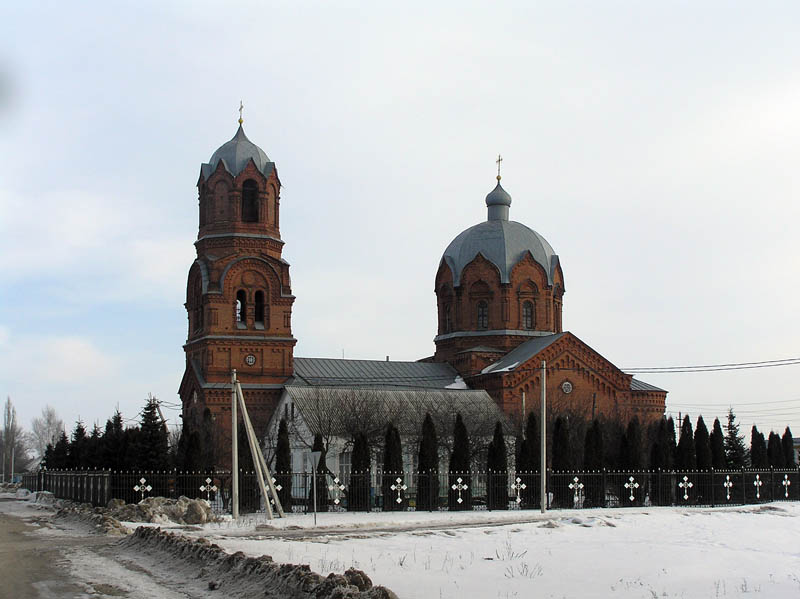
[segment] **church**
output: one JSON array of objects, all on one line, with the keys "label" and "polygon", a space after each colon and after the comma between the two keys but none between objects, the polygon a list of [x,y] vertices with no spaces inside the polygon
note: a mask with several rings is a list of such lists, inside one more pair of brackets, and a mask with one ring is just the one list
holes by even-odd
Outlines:
[{"label": "church", "polygon": [[[546,397],[551,410],[626,421],[635,416],[645,424],[664,415],[666,391],[627,375],[570,331],[563,331],[561,313],[566,286],[562,266],[551,245],[537,232],[510,218],[511,196],[501,187],[499,169],[495,188],[486,196],[487,220],[464,230],[446,246],[433,280],[438,321],[434,355],[412,362],[294,357],[292,326],[293,296],[288,264],[282,257],[283,241],[280,234],[280,181],[276,164],[245,135],[241,117],[234,138],[220,146],[201,167],[198,182],[199,214],[196,259],[189,268],[186,297],[188,333],[184,347],[186,364],[179,390],[184,427],[204,426],[213,428],[219,465],[229,465],[231,392],[231,372],[236,369],[255,430],[262,435],[275,427],[278,419],[304,416],[306,425],[315,419],[310,412],[324,403],[320,398],[337,398],[340,413],[343,400],[369,396],[374,405],[368,412],[398,419],[404,413],[438,410],[443,422],[461,410],[493,424],[499,420],[518,431],[524,412],[537,408],[541,390],[541,364],[546,362]],[[329,434],[345,435],[347,425],[341,424]],[[405,428],[419,430],[416,417]]]}]

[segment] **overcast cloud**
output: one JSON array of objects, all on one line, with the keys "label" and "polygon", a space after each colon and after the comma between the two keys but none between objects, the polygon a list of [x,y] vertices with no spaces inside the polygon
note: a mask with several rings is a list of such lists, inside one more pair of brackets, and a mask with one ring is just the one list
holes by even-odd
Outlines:
[{"label": "overcast cloud", "polygon": [[[275,161],[282,182],[281,231],[297,297],[292,323],[300,356],[415,360],[432,354],[436,322],[433,280],[442,251],[458,232],[486,218],[484,198],[494,185],[495,155],[503,153],[503,185],[513,198],[511,217],[541,232],[560,256],[566,279],[563,325],[620,367],[665,366],[767,360],[800,356],[797,157],[800,146],[800,8],[795,2],[738,3],[732,2],[630,2],[408,3],[392,8],[353,3],[21,3],[5,8],[0,67],[0,393],[11,396],[25,425],[49,402],[71,428],[76,419],[103,424],[118,404],[126,417],[134,419],[148,393],[176,402],[186,334],[185,284],[197,231],[197,180],[201,163],[235,133],[238,102],[243,98],[246,134]],[[641,376],[669,390],[668,410],[712,419],[734,406],[744,426],[800,430],[799,365],[737,372]]]}]

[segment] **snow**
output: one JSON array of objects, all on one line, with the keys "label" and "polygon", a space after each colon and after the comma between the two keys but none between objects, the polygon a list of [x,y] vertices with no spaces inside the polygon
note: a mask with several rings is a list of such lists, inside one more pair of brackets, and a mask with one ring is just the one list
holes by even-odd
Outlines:
[{"label": "snow", "polygon": [[[322,575],[352,566],[364,570],[376,584],[386,585],[404,599],[421,598],[605,597],[636,598],[668,597],[695,598],[720,597],[748,597],[753,593],[772,598],[800,597],[800,543],[797,536],[800,503],[722,508],[665,508],[559,511],[542,515],[536,512],[400,513],[319,513],[320,535],[313,531],[312,516],[295,516],[269,522],[253,518],[243,523],[225,523],[205,526],[202,532],[188,533],[207,537],[230,552],[241,551],[254,556],[266,554],[281,562],[306,563]],[[277,534],[294,535],[290,538],[276,538]]]},{"label": "snow", "polygon": [[462,377],[457,375],[453,383],[450,384],[445,387],[447,389],[455,389],[464,390],[469,389]]},{"label": "snow", "polygon": [[501,372],[508,372],[512,370],[518,366],[520,362],[518,361],[513,363],[506,367],[495,370],[493,367],[495,363],[484,368],[481,372],[483,374],[490,372],[494,373]]}]

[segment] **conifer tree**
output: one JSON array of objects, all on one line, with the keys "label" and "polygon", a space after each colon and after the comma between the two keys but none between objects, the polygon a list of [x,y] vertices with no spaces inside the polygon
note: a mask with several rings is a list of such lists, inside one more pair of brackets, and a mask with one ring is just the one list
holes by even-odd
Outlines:
[{"label": "conifer tree", "polygon": [[752,468],[768,468],[768,463],[766,445],[763,434],[758,431],[756,425],[752,426],[751,433],[750,464]]},{"label": "conifer tree", "polygon": [[[584,442],[584,469],[591,471],[599,471],[603,469],[604,465],[603,442],[603,432],[599,419],[594,419],[586,432]],[[586,478],[585,485],[585,493],[587,506],[601,506],[604,502],[604,490],[602,486],[602,478],[590,475]]]},{"label": "conifer tree", "polygon": [[353,511],[369,511],[370,507],[370,480],[371,464],[369,446],[366,438],[363,433],[358,433],[354,436],[350,480],[347,493],[348,503],[348,510]]},{"label": "conifer tree", "polygon": [[[453,432],[453,448],[450,458],[449,466],[448,503],[450,510],[460,510],[471,509],[472,483],[470,472],[470,447],[468,434],[462,416],[458,412],[455,422]],[[458,487],[453,490],[453,486]]]},{"label": "conifer tree", "polygon": [[694,438],[694,442],[696,458],[696,468],[701,471],[707,471],[711,469],[712,465],[712,455],[710,441],[710,436],[702,416],[698,417]]},{"label": "conifer tree", "polygon": [[50,465],[55,462],[53,462],[53,458],[54,446],[52,443],[48,443],[46,446],[42,461],[40,465],[46,468],[55,469]]},{"label": "conifer tree", "polygon": [[691,422],[687,414],[682,423],[680,440],[677,447],[676,469],[681,470],[693,470],[697,468],[697,462]]},{"label": "conifer tree", "polygon": [[731,407],[728,413],[727,420],[725,442],[725,449],[727,465],[728,468],[744,468],[747,454],[743,436],[739,433],[739,426],[736,422],[736,418],[733,410]]},{"label": "conifer tree", "polygon": [[671,421],[662,417],[655,427],[654,438],[650,454],[650,468],[656,472],[651,478],[650,491],[650,499],[654,504],[667,505],[671,502],[671,487],[666,483],[668,482],[661,473],[670,471],[673,466],[673,454],[671,448],[672,436],[669,430]]},{"label": "conifer tree", "polygon": [[[403,508],[405,497],[401,492],[398,496],[397,489],[391,490],[392,485],[397,486],[396,482],[399,477],[402,483],[408,485],[403,471],[402,452],[402,447],[399,430],[391,422],[387,426],[384,441],[384,454],[382,480],[383,511],[399,510]],[[401,499],[400,503],[396,502],[399,497]]]},{"label": "conifer tree", "polygon": [[438,442],[435,426],[430,414],[426,413],[423,423],[418,458],[417,510],[431,510],[438,507],[439,487],[438,473],[439,469]]},{"label": "conifer tree", "polygon": [[535,412],[531,411],[528,416],[525,427],[525,437],[521,444],[519,460],[517,467],[517,475],[525,486],[520,492],[524,507],[535,507],[539,502],[539,483],[535,473],[541,469],[541,454],[539,426],[537,424]]},{"label": "conifer tree", "polygon": [[712,465],[715,470],[724,470],[727,466],[727,462],[724,443],[724,436],[719,419],[715,418],[710,436],[710,444],[712,459]]},{"label": "conifer tree", "polygon": [[158,412],[157,400],[149,397],[142,412],[136,451],[138,467],[145,471],[162,471],[168,469],[168,459],[169,437],[166,425],[162,420]]},{"label": "conifer tree", "polygon": [[278,492],[279,499],[284,510],[288,512],[291,511],[292,486],[291,459],[291,449],[287,421],[282,417],[279,423],[275,462],[275,476],[277,483],[281,488]]},{"label": "conifer tree", "polygon": [[95,422],[88,440],[87,447],[87,467],[93,470],[96,470],[102,468],[102,463],[101,442],[102,434],[98,424]]},{"label": "conifer tree", "polygon": [[641,426],[638,418],[634,416],[629,422],[624,432],[620,438],[620,449],[618,462],[620,467],[627,470],[640,470],[642,467],[642,435]]},{"label": "conifer tree", "polygon": [[667,431],[669,435],[669,445],[671,457],[671,463],[673,467],[677,462],[677,450],[676,429],[674,420],[671,415],[667,420]]},{"label": "conifer tree", "polygon": [[784,457],[785,468],[792,468],[796,467],[796,462],[794,452],[792,432],[788,426],[787,426],[781,440]]},{"label": "conifer tree", "polygon": [[[316,470],[316,494],[317,498],[316,502],[317,510],[323,512],[328,510],[328,491],[326,479],[326,475],[330,472],[326,463],[326,451],[322,435],[318,432],[314,438],[312,449],[313,452],[321,452],[318,464]],[[313,483],[309,489],[309,505],[312,505],[313,499]]]},{"label": "conifer tree", "polygon": [[101,450],[103,457],[103,466],[114,471],[119,471],[125,468],[125,462],[124,429],[122,415],[117,409],[112,417],[107,421],[101,443]]},{"label": "conifer tree", "polygon": [[552,468],[555,471],[563,471],[572,470],[574,466],[571,460],[570,433],[569,428],[569,422],[567,418],[563,416],[558,416],[554,422],[553,431]]},{"label": "conifer tree", "polygon": [[70,443],[65,431],[62,430],[59,438],[54,447],[52,458],[52,466],[48,466],[49,469],[54,470],[52,469],[61,470],[70,468],[69,459],[69,455]]},{"label": "conifer tree", "polygon": [[78,420],[73,431],[69,449],[69,467],[76,469],[86,469],[88,439],[85,428],[81,420]]},{"label": "conifer tree", "polygon": [[488,482],[487,486],[488,500],[488,509],[504,509],[508,508],[507,473],[508,469],[507,458],[507,449],[501,423],[497,420],[494,431],[493,438],[489,445],[487,456]]},{"label": "conifer tree", "polygon": [[783,450],[780,436],[772,430],[768,437],[767,453],[768,463],[771,468],[780,469],[785,467]]}]

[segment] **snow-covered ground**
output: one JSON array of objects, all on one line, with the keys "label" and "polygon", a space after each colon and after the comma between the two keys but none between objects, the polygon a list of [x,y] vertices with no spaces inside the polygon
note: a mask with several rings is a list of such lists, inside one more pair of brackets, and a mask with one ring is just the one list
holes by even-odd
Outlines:
[{"label": "snow-covered ground", "polygon": [[[386,585],[403,599],[552,597],[677,598],[741,597],[800,598],[800,503],[773,504],[726,508],[651,508],[631,510],[604,510],[558,511],[543,515],[533,512],[319,514],[319,531],[313,530],[312,516],[292,516],[267,523],[262,519],[250,518],[239,524],[227,522],[189,533],[204,536],[231,552],[239,550],[251,555],[270,554],[276,561],[309,564],[317,573],[340,572],[351,566],[364,570],[376,584]],[[277,534],[293,534],[294,538],[276,538]],[[524,517],[528,522],[507,522]]]}]

